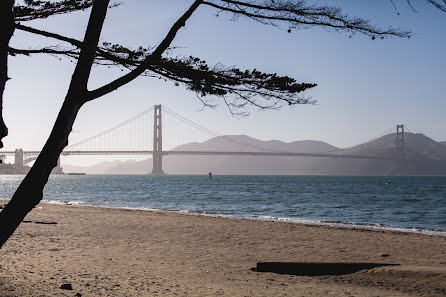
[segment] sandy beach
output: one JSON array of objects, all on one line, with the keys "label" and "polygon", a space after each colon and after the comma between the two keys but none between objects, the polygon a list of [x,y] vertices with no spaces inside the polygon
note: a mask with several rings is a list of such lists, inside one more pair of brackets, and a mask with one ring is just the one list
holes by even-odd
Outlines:
[{"label": "sandy beach", "polygon": [[[280,222],[255,221],[209,217],[193,214],[162,211],[146,211],[96,207],[59,205],[42,203],[29,215],[13,236],[0,251],[0,296],[283,296],[446,296],[446,238],[412,233],[317,226]],[[299,262],[306,262],[317,270],[316,263],[360,263],[399,264],[390,266],[381,266],[341,275],[298,275],[256,271],[257,262],[292,262],[295,268]],[[63,284],[72,290],[61,289]]]}]

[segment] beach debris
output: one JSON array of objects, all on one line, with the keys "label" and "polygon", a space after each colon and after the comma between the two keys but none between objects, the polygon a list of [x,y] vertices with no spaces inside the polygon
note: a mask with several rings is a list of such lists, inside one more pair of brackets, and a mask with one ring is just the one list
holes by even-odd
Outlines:
[{"label": "beach debris", "polygon": [[391,255],[384,253],[379,256],[383,257],[388,257]]},{"label": "beach debris", "polygon": [[26,220],[21,221],[24,223],[32,223],[36,224],[49,225],[56,225],[57,223],[58,222],[48,221],[42,221]]},{"label": "beach debris", "polygon": [[66,290],[73,290],[72,285],[69,283],[65,283],[64,285],[63,283],[60,287],[61,289]]},{"label": "beach debris", "polygon": [[56,225],[57,223],[58,222],[50,221],[46,222],[48,221],[34,221],[35,224],[39,224],[50,225]]}]

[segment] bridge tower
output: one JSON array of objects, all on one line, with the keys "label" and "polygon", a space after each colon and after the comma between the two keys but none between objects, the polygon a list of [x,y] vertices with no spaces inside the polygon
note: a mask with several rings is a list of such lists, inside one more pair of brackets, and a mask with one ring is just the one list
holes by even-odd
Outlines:
[{"label": "bridge tower", "polygon": [[15,152],[15,157],[14,164],[17,166],[24,166],[24,154],[22,149],[15,149],[14,154]]},{"label": "bridge tower", "polygon": [[396,142],[396,149],[398,153],[404,153],[405,151],[405,143],[404,130],[404,126],[402,123],[401,125],[397,125]]},{"label": "bridge tower", "polygon": [[409,165],[406,159],[405,148],[405,143],[404,126],[402,123],[401,125],[397,125],[396,142],[396,153],[397,153],[392,174],[403,175],[409,174],[409,169],[408,167]]},{"label": "bridge tower", "polygon": [[162,167],[162,158],[163,154],[162,147],[162,109],[161,105],[155,105],[154,112],[154,121],[153,144],[153,167],[152,174],[164,174]]}]

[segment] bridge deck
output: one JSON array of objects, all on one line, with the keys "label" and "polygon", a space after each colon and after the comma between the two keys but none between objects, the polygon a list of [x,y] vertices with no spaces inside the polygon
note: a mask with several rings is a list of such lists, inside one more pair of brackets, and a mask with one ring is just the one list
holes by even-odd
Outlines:
[{"label": "bridge deck", "polygon": [[[308,157],[348,159],[384,160],[395,160],[392,158],[375,156],[355,155],[347,155],[323,153],[306,153],[284,152],[249,152],[227,151],[180,151],[176,150],[174,151],[162,151],[163,155],[197,155],[229,156],[254,156],[277,157]],[[63,151],[61,155],[65,156],[72,155],[153,155],[153,151],[149,150],[141,150],[137,151]],[[24,155],[38,155],[41,151],[24,151]],[[14,155],[14,151],[5,151],[0,153],[2,155]]]}]

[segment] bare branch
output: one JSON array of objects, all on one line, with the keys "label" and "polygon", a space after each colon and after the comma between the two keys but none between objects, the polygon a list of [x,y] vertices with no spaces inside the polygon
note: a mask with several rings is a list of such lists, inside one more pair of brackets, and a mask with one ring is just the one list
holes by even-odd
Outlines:
[{"label": "bare branch", "polygon": [[[130,65],[136,66],[140,64],[135,62],[134,58],[142,55],[142,54],[146,55],[148,50],[139,50],[138,52],[132,51],[128,49],[121,46],[114,45],[104,42],[102,48],[98,46],[97,51],[98,55],[96,58],[95,62],[102,65],[110,65],[104,62],[109,60],[111,64],[118,64],[127,68]],[[27,26],[20,24],[15,24],[16,29],[42,36],[55,39],[61,41],[66,42],[80,49],[83,43],[82,41],[71,38],[58,34],[50,32],[37,29]],[[126,52],[133,52],[133,56],[125,58],[120,57],[118,53],[119,51]],[[27,54],[36,54],[41,52],[36,51],[34,52],[30,52]]]},{"label": "bare branch", "polygon": [[446,0],[427,0],[427,2],[433,5],[437,8],[443,11],[444,12],[446,12]]},{"label": "bare branch", "polygon": [[14,56],[15,55],[24,55],[28,56],[34,54],[47,54],[61,56],[59,55],[66,56],[77,59],[79,56],[79,51],[76,49],[61,49],[58,47],[47,47],[36,49],[18,49],[10,47],[8,51],[10,55]]},{"label": "bare branch", "polygon": [[16,23],[14,28],[24,31],[38,35],[44,36],[49,38],[53,38],[62,41],[69,43],[79,48],[81,48],[82,44],[82,41],[67,37],[54,33],[37,29],[17,23]]},{"label": "bare branch", "polygon": [[166,36],[152,54],[152,59],[158,59],[170,45],[175,37],[180,28],[184,26],[186,22],[199,6],[203,1],[204,0],[195,0],[193,4],[191,6],[175,23],[171,28]]},{"label": "bare branch", "polygon": [[260,1],[213,0],[203,1],[203,4],[231,13],[248,17],[261,23],[280,27],[281,22],[285,24],[288,30],[306,28],[317,26],[333,29],[339,31],[344,31],[352,33],[360,33],[374,38],[379,37],[384,38],[389,36],[406,37],[411,37],[411,32],[393,28],[383,29],[373,26],[366,20],[359,18],[352,18],[346,15],[337,7],[327,6],[311,5],[302,0],[291,1],[285,0],[266,0],[259,4]]},{"label": "bare branch", "polygon": [[414,5],[412,5],[410,0],[407,0],[407,2],[409,6],[412,10],[413,12],[417,12],[417,10],[412,6]]}]

